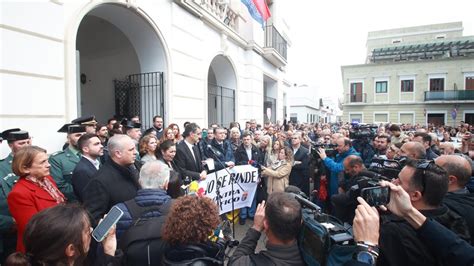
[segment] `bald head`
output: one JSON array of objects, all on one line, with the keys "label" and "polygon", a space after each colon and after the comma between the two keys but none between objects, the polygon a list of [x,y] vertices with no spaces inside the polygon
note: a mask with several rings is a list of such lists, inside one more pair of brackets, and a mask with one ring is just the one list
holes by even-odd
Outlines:
[{"label": "bald head", "polygon": [[354,155],[350,155],[346,157],[343,162],[344,168],[345,173],[352,177],[357,176],[361,171],[365,169],[363,162],[363,159],[362,161],[361,157]]},{"label": "bald head", "polygon": [[422,143],[416,142],[408,142],[404,144],[403,144],[399,151],[400,155],[401,156],[405,156],[411,159],[425,159],[426,157],[426,152],[425,148]]},{"label": "bald head", "polygon": [[441,167],[447,172],[449,180],[449,186],[448,190],[449,192],[464,188],[470,179],[472,171],[471,164],[464,158],[460,156],[456,155],[442,155],[436,159],[435,163]]}]

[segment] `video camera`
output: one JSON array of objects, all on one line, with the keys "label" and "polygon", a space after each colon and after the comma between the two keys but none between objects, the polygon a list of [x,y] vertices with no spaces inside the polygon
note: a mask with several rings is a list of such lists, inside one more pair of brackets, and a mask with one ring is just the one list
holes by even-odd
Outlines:
[{"label": "video camera", "polygon": [[321,143],[311,142],[311,151],[310,151],[312,159],[319,160],[320,158],[319,153],[316,151],[320,148],[323,148],[325,151],[327,156],[333,158],[336,156],[337,152],[335,149],[337,146],[337,144],[331,144]]},{"label": "video camera", "polygon": [[352,127],[349,134],[350,139],[357,140],[367,139],[368,140],[374,138],[376,134],[376,130],[378,129],[378,126],[374,125],[370,125],[352,124]]},{"label": "video camera", "polygon": [[369,170],[376,173],[380,174],[382,176],[392,179],[398,178],[399,173],[405,165],[406,163],[406,158],[402,158],[393,160],[380,158],[378,157],[374,157],[369,167]]},{"label": "video camera", "polygon": [[284,191],[291,194],[293,194],[302,207],[302,212],[303,224],[298,237],[300,251],[307,265],[325,265],[333,246],[338,245],[342,245],[353,244],[353,239],[350,225],[344,225],[336,218],[321,212],[321,208],[307,199],[304,193],[296,187],[292,186],[288,186]]},{"label": "video camera", "polygon": [[351,186],[349,190],[349,195],[352,200],[357,204],[357,197],[361,196],[361,193],[362,189],[366,188],[377,187],[382,180],[391,182],[392,178],[387,177],[375,172],[367,171],[363,171],[360,176],[356,177],[355,178],[354,185]]}]

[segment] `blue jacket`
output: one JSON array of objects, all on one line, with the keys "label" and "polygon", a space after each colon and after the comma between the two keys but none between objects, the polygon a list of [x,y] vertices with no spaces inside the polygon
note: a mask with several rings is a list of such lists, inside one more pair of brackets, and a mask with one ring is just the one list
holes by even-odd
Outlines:
[{"label": "blue jacket", "polygon": [[[171,197],[167,194],[165,190],[157,189],[139,189],[134,199],[139,206],[145,207],[155,205],[159,206],[171,200]],[[130,213],[128,209],[124,203],[120,203],[116,205],[114,205],[124,212],[123,216],[121,218],[118,222],[116,226],[116,231],[117,241],[121,237],[124,232],[131,226],[132,222],[132,218]],[[151,211],[153,212],[146,213],[143,217],[158,217],[163,214],[158,211]]]},{"label": "blue jacket", "polygon": [[344,167],[343,163],[344,159],[350,155],[355,155],[360,156],[360,155],[352,146],[348,151],[342,154],[337,154],[334,160],[331,158],[327,157],[324,159],[324,163],[330,172],[329,185],[329,196],[331,196],[338,193],[338,174],[343,171],[344,171]]}]

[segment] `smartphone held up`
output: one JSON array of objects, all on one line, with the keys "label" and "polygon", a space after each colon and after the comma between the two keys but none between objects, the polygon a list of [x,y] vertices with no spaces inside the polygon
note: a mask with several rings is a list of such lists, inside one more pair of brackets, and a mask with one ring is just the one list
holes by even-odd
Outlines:
[{"label": "smartphone held up", "polygon": [[390,189],[391,188],[387,187],[375,186],[377,187],[371,187],[362,189],[361,194],[362,198],[371,206],[377,207],[380,206],[385,205],[385,206],[389,203],[390,199]]},{"label": "smartphone held up", "polygon": [[103,240],[107,235],[112,227],[119,221],[123,214],[123,211],[118,208],[119,207],[114,206],[108,213],[105,217],[97,226],[93,231],[92,233],[92,237],[98,242],[102,242]]}]

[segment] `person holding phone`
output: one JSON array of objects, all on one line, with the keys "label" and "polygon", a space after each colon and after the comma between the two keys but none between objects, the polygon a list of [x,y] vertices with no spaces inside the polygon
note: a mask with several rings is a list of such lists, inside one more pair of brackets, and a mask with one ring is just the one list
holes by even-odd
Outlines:
[{"label": "person holding phone", "polygon": [[[467,225],[462,217],[450,210],[445,206],[441,204],[444,197],[448,190],[448,176],[445,170],[432,161],[422,160],[409,160],[406,165],[401,171],[397,179],[392,182],[399,186],[407,192],[409,196],[411,204],[424,215],[439,222],[462,238],[469,241],[470,237]],[[418,238],[417,233],[408,223],[395,216],[390,215],[384,217],[380,232],[380,238],[379,243],[381,252],[377,262],[381,265],[437,265],[437,256],[428,249],[427,245]]]},{"label": "person holding phone", "polygon": [[61,204],[66,203],[66,198],[59,190],[50,174],[50,165],[48,161],[48,156],[45,149],[35,146],[28,146],[22,148],[16,153],[12,163],[12,169],[15,174],[20,177],[7,198],[9,210],[17,224],[17,251],[25,251],[23,237],[26,226],[33,215],[44,209]]},{"label": "person holding phone", "polygon": [[[87,212],[83,207],[75,204],[61,205],[46,209],[34,215],[31,219],[26,228],[24,237],[25,249],[26,253],[15,252],[8,257],[5,265],[46,265],[84,265],[89,249],[89,245],[91,241],[91,233],[92,229]],[[100,256],[91,265],[120,265],[120,256],[114,257],[116,252],[117,242],[115,236],[115,228],[113,227],[108,233],[102,242],[104,256]]]}]

